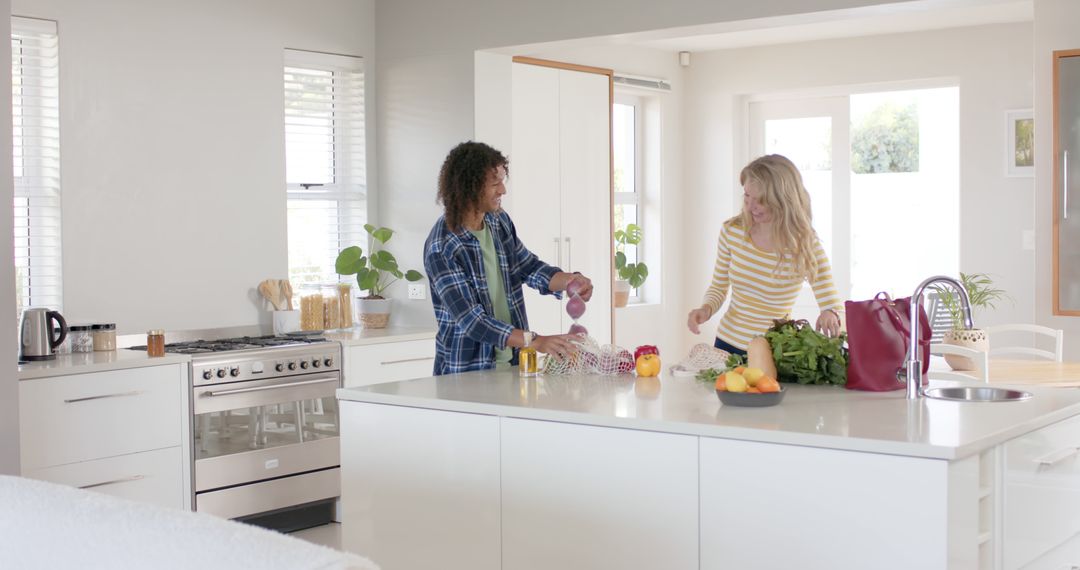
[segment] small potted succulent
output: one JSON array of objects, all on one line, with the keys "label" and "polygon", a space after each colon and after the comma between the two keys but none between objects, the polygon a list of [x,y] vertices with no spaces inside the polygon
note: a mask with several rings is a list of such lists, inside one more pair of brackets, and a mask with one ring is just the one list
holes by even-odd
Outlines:
[{"label": "small potted succulent", "polygon": [[358,299],[358,309],[361,323],[364,328],[383,328],[388,324],[391,306],[391,300],[384,297],[383,292],[396,281],[403,278],[411,282],[422,280],[425,276],[416,270],[401,271],[398,266],[396,258],[384,248],[394,233],[391,229],[383,227],[378,228],[366,223],[365,228],[370,237],[370,253],[367,257],[360,246],[345,247],[339,254],[335,263],[336,272],[340,275],[355,275],[359,290],[368,291],[368,295]]},{"label": "small potted succulent", "polygon": [[[938,295],[942,308],[947,312],[952,327],[944,334],[941,342],[985,352],[989,350],[989,340],[987,331],[978,328],[966,329],[963,310],[959,295],[949,286],[933,286]],[[995,308],[995,302],[1008,297],[1004,290],[995,288],[992,280],[988,275],[980,273],[970,274],[960,273],[960,280],[967,292],[972,310],[979,308]],[[946,353],[945,360],[952,369],[962,371],[975,369],[975,364],[970,358]]]},{"label": "small potted succulent", "polygon": [[637,246],[642,242],[643,234],[641,227],[635,224],[629,224],[623,229],[617,230],[614,235],[616,250],[614,262],[618,278],[615,282],[613,296],[613,303],[615,307],[626,307],[631,290],[641,287],[648,277],[648,268],[642,260],[635,263],[627,263],[627,257],[624,251],[627,245]]}]

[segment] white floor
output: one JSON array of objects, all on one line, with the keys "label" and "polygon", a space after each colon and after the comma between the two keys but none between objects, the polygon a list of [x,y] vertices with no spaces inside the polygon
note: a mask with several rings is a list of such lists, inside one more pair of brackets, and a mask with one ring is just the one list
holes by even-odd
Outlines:
[{"label": "white floor", "polygon": [[332,522],[328,524],[298,531],[291,533],[290,535],[310,542],[339,550],[341,550],[341,523]]}]

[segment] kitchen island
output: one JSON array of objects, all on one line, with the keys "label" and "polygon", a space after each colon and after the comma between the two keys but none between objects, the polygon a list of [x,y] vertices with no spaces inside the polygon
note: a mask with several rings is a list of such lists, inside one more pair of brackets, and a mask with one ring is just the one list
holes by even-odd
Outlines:
[{"label": "kitchen island", "polygon": [[906,401],[902,390],[889,393],[852,392],[841,388],[787,385],[783,403],[769,408],[722,407],[711,387],[689,378],[566,376],[523,378],[508,370],[419,379],[338,391],[342,412],[343,537],[346,547],[367,553],[384,568],[856,568],[1012,568],[1072,563],[1080,545],[1080,390],[1030,388],[1035,397],[1023,402],[963,403],[930,400]]}]

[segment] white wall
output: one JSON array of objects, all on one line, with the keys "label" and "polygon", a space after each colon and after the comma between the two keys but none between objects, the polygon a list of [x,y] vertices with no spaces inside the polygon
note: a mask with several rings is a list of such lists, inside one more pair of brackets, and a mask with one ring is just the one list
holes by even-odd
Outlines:
[{"label": "white wall", "polygon": [[1052,51],[1080,48],[1080,31],[1075,24],[1080,21],[1080,4],[1074,0],[1035,0],[1034,43],[1034,106],[1036,130],[1035,159],[1035,207],[1037,255],[1036,272],[1036,291],[1038,295],[1036,317],[1038,324],[1065,330],[1065,360],[1080,360],[1080,318],[1053,316],[1053,288],[1052,277],[1053,265],[1052,234],[1053,194],[1057,190],[1053,188],[1053,122]]},{"label": "white wall", "polygon": [[[9,314],[8,326],[0,327],[0,345],[7,349],[0,351],[0,369],[9,371],[0,375],[0,474],[19,474],[19,431],[18,384],[15,372],[17,364],[17,335]],[[4,42],[0,52],[0,109],[11,109],[11,42]],[[15,287],[14,260],[8,253],[7,262],[0,263],[0,299],[5,298],[10,311],[15,307]],[[0,215],[0,251],[13,252],[13,217]],[[12,173],[12,140],[8,137],[0,137],[0,172]],[[14,190],[12,176],[0,176],[0,203],[12,203]],[[0,133],[12,132],[11,113],[0,113]],[[7,15],[11,13],[9,0],[0,0],[0,13]],[[6,27],[10,28],[9,17],[5,16]]]},{"label": "white wall", "polygon": [[[1005,302],[995,311],[977,315],[981,324],[1034,321],[1035,284],[1034,280],[1035,252],[1021,249],[1021,231],[1034,228],[1033,179],[1004,177],[1005,110],[1030,107],[1032,100],[1031,74],[1032,25],[1021,23],[697,53],[686,75],[684,117],[694,117],[684,125],[684,247],[686,257],[683,275],[688,306],[697,304],[705,291],[715,256],[715,241],[721,222],[735,212],[733,191],[741,191],[737,179],[742,164],[735,164],[735,157],[741,155],[745,128],[741,100],[745,95],[939,78],[956,82],[960,88],[961,271],[992,273],[1000,286],[1015,299],[1015,305]],[[715,317],[700,338],[685,334],[685,344],[710,338],[715,328]],[[897,236],[896,250],[881,255],[919,255],[905,250],[902,236]],[[935,231],[924,226],[912,231]]]},{"label": "white wall", "polygon": [[[269,323],[254,289],[261,279],[287,276],[287,256],[282,77],[284,47],[374,57],[374,0],[327,0],[311,3],[282,0],[195,0],[184,2],[14,0],[13,14],[57,20],[60,34],[64,312],[69,322],[115,321],[121,333],[141,332],[153,327],[172,330]],[[369,161],[374,162],[374,145],[369,146]]]},{"label": "white wall", "polygon": [[[811,8],[802,0],[773,0],[765,2],[686,0],[655,2],[648,0],[598,0],[589,2],[508,0],[395,0],[376,3],[378,67],[378,130],[380,203],[377,221],[399,231],[392,249],[402,263],[412,268],[421,264],[424,239],[441,210],[435,203],[436,174],[447,152],[458,143],[471,138],[473,132],[474,56],[475,50],[562,40],[790,14],[882,4],[881,0],[816,0]],[[434,323],[430,301],[399,301],[395,306],[395,321],[413,324]],[[404,297],[401,284],[390,295]]]}]

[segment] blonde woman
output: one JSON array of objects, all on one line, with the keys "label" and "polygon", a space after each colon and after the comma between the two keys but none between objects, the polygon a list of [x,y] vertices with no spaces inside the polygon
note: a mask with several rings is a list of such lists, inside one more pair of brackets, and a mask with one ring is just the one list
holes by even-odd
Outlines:
[{"label": "blonde woman", "polygon": [[797,167],[788,159],[780,155],[767,155],[754,160],[741,171],[740,180],[743,187],[743,207],[741,213],[724,222],[718,241],[717,257],[711,284],[705,294],[703,305],[689,312],[687,324],[690,331],[698,335],[700,325],[710,319],[722,306],[730,293],[731,303],[717,326],[715,347],[743,356],[751,339],[765,333],[774,319],[785,318],[790,314],[804,281],[811,285],[821,312],[816,323],[817,329],[830,336],[838,334],[841,326],[839,315],[843,302],[833,282],[829,261],[811,222],[810,200]]}]

